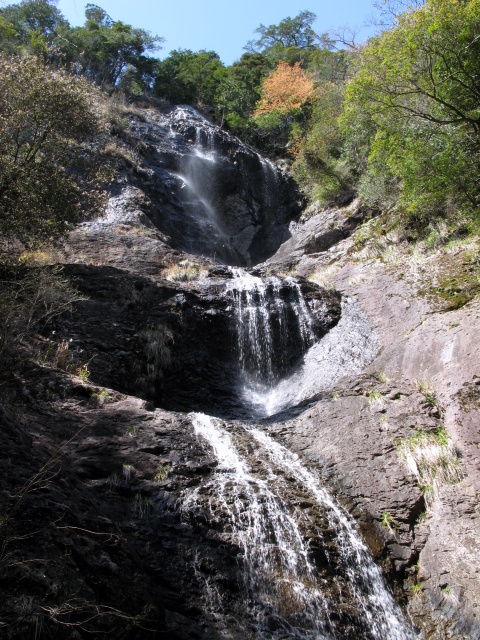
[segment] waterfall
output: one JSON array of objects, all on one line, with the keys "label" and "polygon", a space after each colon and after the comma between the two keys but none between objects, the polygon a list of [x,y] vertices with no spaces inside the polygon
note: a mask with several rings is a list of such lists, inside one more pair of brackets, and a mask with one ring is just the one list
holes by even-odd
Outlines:
[{"label": "waterfall", "polygon": [[241,269],[231,269],[233,277],[228,286],[228,290],[233,300],[238,341],[239,360],[245,387],[257,393],[270,388],[277,382],[293,351],[305,352],[315,341],[310,312],[297,282],[292,278],[287,278],[283,281],[277,277],[259,278]]},{"label": "waterfall", "polygon": [[[242,589],[247,609],[255,629],[254,639],[294,638],[303,639],[363,638],[371,640],[410,640],[415,636],[406,627],[400,610],[385,586],[380,571],[374,563],[348,515],[333,499],[314,474],[305,468],[298,457],[273,440],[263,431],[248,425],[240,425],[232,432],[221,420],[199,413],[190,416],[197,435],[206,441],[213,450],[218,463],[215,473],[207,485],[190,492],[183,504],[183,511],[190,517],[201,516],[207,498],[210,519],[222,520],[222,530],[228,533],[229,541],[240,548],[238,563]],[[315,550],[322,546],[322,562],[315,562]],[[318,520],[324,521],[324,527],[319,527]],[[329,568],[329,575],[321,567]]]},{"label": "waterfall", "polygon": [[[270,437],[263,426],[238,421],[230,423],[198,412],[189,415],[195,433],[210,457],[204,480],[185,490],[180,501],[183,520],[201,533],[192,537],[192,572],[201,588],[207,627],[212,622],[220,631],[219,637],[243,637],[258,640],[358,640],[412,640],[416,635],[409,628],[348,513],[334,499],[319,479],[299,458]],[[339,318],[317,294],[293,277],[261,276],[231,266],[226,283],[227,313],[234,317],[239,381],[247,415],[265,417],[311,396],[345,374],[358,370],[377,348],[370,325],[361,322],[352,302],[343,300],[341,322],[321,340],[317,339]],[[268,255],[283,224],[290,220],[287,209],[279,215],[284,178],[274,165],[227,134],[218,130],[190,107],[177,108],[167,116],[177,154],[169,171],[181,185],[178,191],[188,244],[183,237],[179,245],[222,258],[228,265],[252,263]]]},{"label": "waterfall", "polygon": [[337,325],[307,351],[302,363],[296,370],[273,385],[262,389],[244,388],[244,399],[257,415],[263,417],[271,416],[290,406],[294,406],[322,391],[329,388],[342,377],[359,373],[374,359],[379,349],[379,340],[375,330],[362,313],[353,299],[344,296],[342,303],[342,311],[341,318]]}]

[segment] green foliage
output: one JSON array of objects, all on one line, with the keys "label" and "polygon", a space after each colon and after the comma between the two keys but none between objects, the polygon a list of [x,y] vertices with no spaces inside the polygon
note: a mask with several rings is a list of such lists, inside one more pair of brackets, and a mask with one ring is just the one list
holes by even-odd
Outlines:
[{"label": "green foliage", "polygon": [[296,132],[296,140],[292,140],[292,149],[296,158],[293,169],[295,178],[304,193],[311,200],[327,203],[343,192],[349,192],[353,185],[353,174],[351,165],[345,159],[344,149],[348,135],[339,127],[339,116],[341,115],[344,97],[344,86],[352,61],[352,54],[345,51],[331,51],[326,47],[318,47],[311,52],[310,59],[307,70],[316,87],[315,97],[312,106],[305,114],[305,118]]},{"label": "green foliage", "polygon": [[152,499],[146,496],[142,496],[141,494],[136,494],[133,503],[133,507],[134,513],[140,517],[149,516],[151,510],[153,505]]},{"label": "green foliage", "polygon": [[[120,89],[128,95],[139,96],[152,92],[174,103],[187,103],[209,112],[222,125],[270,156],[287,156],[294,161],[294,177],[307,198],[327,204],[355,190],[365,204],[394,216],[398,230],[410,239],[428,238],[427,246],[435,247],[440,243],[436,230],[444,224],[455,234],[453,220],[462,220],[456,227],[475,233],[480,221],[480,90],[477,77],[480,64],[480,0],[415,0],[412,4],[397,0],[381,0],[385,29],[361,48],[333,49],[334,42],[327,34],[317,35],[312,27],[316,16],[308,10],[269,26],[260,25],[244,56],[228,68],[214,51],[176,50],[161,62],[152,57],[163,39],[114,19],[95,3],[86,6],[84,27],[71,28],[52,0],[23,0],[0,9],[0,50],[8,54],[34,54],[55,68],[65,68],[111,90]],[[32,208],[34,227],[40,200],[46,202],[45,211],[52,209],[53,194],[68,205],[66,221],[77,218],[86,191],[60,177],[83,174],[61,157],[55,164],[68,170],[53,172],[45,148],[32,179],[27,171],[21,179],[30,198],[11,197],[19,203],[16,217]],[[261,113],[262,92],[280,61],[293,69],[298,62],[307,81],[315,83],[312,97],[290,112],[287,108],[297,83],[292,83],[292,95],[283,96],[276,112]],[[4,164],[0,165],[0,200],[4,174]],[[33,183],[42,185],[33,203]],[[55,221],[41,233],[48,237]],[[76,159],[85,160],[85,149]]]},{"label": "green foliage", "polygon": [[68,24],[52,0],[24,0],[20,3],[10,5],[0,10],[0,50],[10,53],[22,51],[33,54],[40,54],[47,58],[49,48],[55,44],[57,29],[61,26]]},{"label": "green foliage", "polygon": [[87,4],[85,13],[86,21],[85,26],[72,28],[55,5],[54,0],[24,0],[20,3],[10,5],[0,10],[0,50],[8,53],[23,52],[37,55],[57,66],[65,65],[77,74],[81,73],[94,82],[104,87],[120,87],[132,94],[140,94],[151,85],[155,60],[148,55],[158,49],[163,39],[119,21],[113,21],[102,8],[92,4]]},{"label": "green foliage", "polygon": [[68,223],[78,222],[87,208],[90,216],[101,207],[102,199],[98,191],[100,157],[94,145],[87,145],[91,137],[100,135],[100,124],[94,109],[95,93],[86,81],[71,76],[61,71],[51,71],[36,57],[9,58],[0,55],[0,234],[5,238],[13,237],[30,246],[57,236],[66,231]]},{"label": "green foliage", "polygon": [[107,404],[114,402],[115,402],[115,398],[110,392],[105,389],[100,390],[100,391],[93,394],[93,397],[97,398],[98,401],[100,405]]},{"label": "green foliage", "polygon": [[383,396],[380,391],[379,391],[375,389],[367,389],[366,394],[367,399],[370,404],[373,405],[379,404],[383,405],[384,400]]},{"label": "green foliage", "polygon": [[391,380],[383,370],[380,370],[377,374],[376,376],[379,381],[379,382],[384,383],[388,382]]},{"label": "green foliage", "polygon": [[18,34],[12,24],[0,13],[0,51],[11,53],[17,51],[16,43]]},{"label": "green foliage", "polygon": [[172,51],[164,61],[157,61],[155,68],[154,93],[174,103],[179,103],[214,107],[215,103],[215,97],[219,88],[227,73],[218,55],[212,51],[205,51],[193,52],[189,50]]},{"label": "green foliage", "polygon": [[319,41],[319,37],[312,28],[316,15],[309,11],[302,11],[295,18],[287,17],[277,25],[266,26],[262,24],[255,31],[259,38],[248,43],[247,48],[250,52],[260,51],[275,63],[282,59],[291,65],[297,62],[307,63],[311,52]]},{"label": "green foliage", "polygon": [[99,6],[88,4],[86,11],[86,24],[82,27],[71,29],[61,48],[65,51],[68,60],[82,71],[90,79],[102,86],[120,86],[133,93],[139,93],[152,84],[155,60],[147,55],[158,50],[163,39],[142,29],[135,28],[120,21],[114,21]]},{"label": "green foliage", "polygon": [[480,92],[477,81],[477,72],[480,61],[480,45],[478,39],[478,26],[480,18],[480,4],[478,0],[427,0],[423,6],[399,15],[394,26],[371,41],[362,54],[357,74],[347,88],[344,124],[350,127],[360,118],[369,121],[368,144],[363,143],[363,155],[368,154],[369,171],[362,184],[363,195],[373,191],[368,185],[380,180],[388,190],[396,184],[401,206],[413,224],[424,225],[434,216],[447,214],[453,209],[476,210],[480,202]]},{"label": "green foliage", "polygon": [[78,366],[77,373],[76,371],[78,377],[83,383],[87,382],[91,374],[91,373],[88,369],[88,364],[85,364],[79,367]]},{"label": "green foliage", "polygon": [[165,464],[160,463],[158,466],[157,471],[154,477],[154,482],[160,482],[168,478],[169,475],[171,470],[171,463],[163,463]]},{"label": "green foliage", "polygon": [[342,149],[344,141],[344,135],[340,129],[338,119],[342,111],[343,97],[343,86],[328,82],[320,87],[311,114],[304,141],[294,167],[294,175],[305,193],[313,200],[327,201],[342,191],[349,191],[352,186],[352,180],[349,168],[342,157]]},{"label": "green foliage", "polygon": [[221,118],[234,133],[241,134],[244,138],[251,139],[255,134],[255,125],[250,121],[250,117],[261,97],[261,85],[263,80],[272,70],[272,66],[265,56],[259,53],[245,53],[240,60],[227,69],[227,73],[220,83],[215,97],[217,108]]},{"label": "green foliage", "polygon": [[391,531],[395,529],[399,526],[397,521],[392,516],[389,511],[385,510],[382,515],[382,525],[386,527]]}]

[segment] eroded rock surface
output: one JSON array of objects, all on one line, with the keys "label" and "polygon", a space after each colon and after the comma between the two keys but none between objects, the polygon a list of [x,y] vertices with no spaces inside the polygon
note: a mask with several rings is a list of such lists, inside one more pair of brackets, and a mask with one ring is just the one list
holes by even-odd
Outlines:
[{"label": "eroded rock surface", "polygon": [[145,111],[144,119],[132,118],[128,133],[124,135],[129,145],[135,148],[138,158],[129,172],[118,177],[111,197],[106,216],[99,226],[114,225],[125,221],[125,210],[129,212],[128,220],[141,222],[160,231],[170,247],[196,255],[207,256],[233,265],[249,265],[261,262],[274,253],[283,240],[288,236],[288,224],[300,211],[301,200],[291,178],[238,139],[212,124],[191,107],[170,107],[163,112]]},{"label": "eroded rock surface", "polygon": [[[477,611],[480,604],[479,560],[475,557],[480,531],[480,515],[478,510],[480,457],[478,448],[480,419],[478,398],[480,315],[478,298],[470,293],[472,261],[468,249],[454,247],[446,253],[440,252],[419,263],[406,259],[396,264],[367,253],[358,258],[354,251],[354,241],[350,237],[324,251],[299,254],[286,244],[277,251],[279,269],[282,263],[306,276],[316,273],[318,280],[326,279],[345,295],[353,296],[370,321],[377,328],[381,350],[367,371],[382,372],[398,384],[421,388],[426,396],[434,399],[445,428],[460,452],[464,479],[457,484],[444,485],[427,522],[426,543],[419,544],[418,585],[411,593],[411,612],[423,627],[427,638],[479,638],[480,630]],[[329,211],[304,224],[321,228],[331,216]],[[348,218],[349,209],[335,215]],[[414,411],[412,425],[419,419]]]},{"label": "eroded rock surface", "polygon": [[[1,581],[0,636],[7,638],[39,637],[78,638],[105,632],[119,638],[255,638],[251,603],[241,598],[243,554],[211,483],[220,467],[211,447],[194,435],[190,410],[223,417],[226,430],[234,435],[253,427],[287,446],[325,484],[354,519],[401,604],[406,604],[424,638],[480,638],[477,613],[480,600],[478,546],[480,537],[478,432],[480,399],[479,300],[455,291],[455,299],[439,304],[437,293],[447,291],[443,283],[433,285],[418,264],[392,264],[374,256],[354,254],[354,229],[372,214],[355,202],[345,209],[311,210],[307,221],[291,223],[298,209],[298,198],[288,178],[249,148],[217,129],[191,109],[176,108],[132,118],[125,145],[142,141],[137,163],[118,176],[106,218],[73,231],[57,253],[58,260],[85,297],[71,314],[60,316],[43,339],[53,348],[63,340],[68,344],[67,374],[46,365],[29,367],[2,389],[0,441],[5,469],[0,484]],[[241,265],[267,260],[250,273],[269,283],[285,304],[300,289],[320,348],[305,353],[299,341],[290,340],[288,354],[276,354],[275,376],[280,377],[275,401],[246,405],[239,360],[231,270],[217,261]],[[442,427],[451,436],[460,456],[456,482],[440,484],[430,512],[425,502],[426,488],[400,452],[400,445],[421,433],[440,434]],[[339,559],[332,529],[290,470],[282,476],[305,526],[304,536],[329,596],[346,586],[346,575],[334,576]],[[331,608],[333,628],[345,638],[370,637],[354,599],[337,599]],[[282,316],[266,285],[266,314],[279,335]],[[246,440],[239,444],[254,472],[267,477],[262,461],[254,462],[254,447]],[[274,614],[268,621],[271,638],[281,632]],[[307,280],[311,275],[333,289],[328,291]],[[79,367],[90,374],[89,380],[73,376]],[[177,267],[182,277],[176,281],[168,271]],[[287,619],[290,614],[288,598],[283,603]]]}]

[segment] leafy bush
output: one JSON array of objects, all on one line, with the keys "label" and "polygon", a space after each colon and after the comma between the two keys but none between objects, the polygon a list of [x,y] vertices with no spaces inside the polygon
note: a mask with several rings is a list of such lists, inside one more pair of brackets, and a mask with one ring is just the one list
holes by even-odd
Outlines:
[{"label": "leafy bush", "polygon": [[57,236],[66,231],[68,224],[79,221],[85,214],[92,215],[102,207],[103,201],[98,187],[101,180],[100,159],[96,145],[86,144],[101,133],[100,123],[94,108],[96,93],[86,81],[69,75],[61,71],[52,71],[35,57],[9,58],[0,54],[0,235],[4,238],[14,238],[29,246]]}]

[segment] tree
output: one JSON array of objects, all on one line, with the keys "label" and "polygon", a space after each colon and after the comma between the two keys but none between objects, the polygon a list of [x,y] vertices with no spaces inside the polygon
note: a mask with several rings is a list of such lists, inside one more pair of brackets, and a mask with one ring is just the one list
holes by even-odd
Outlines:
[{"label": "tree", "polygon": [[0,14],[8,22],[12,25],[19,35],[24,36],[31,32],[36,32],[48,40],[52,38],[58,25],[65,22],[61,13],[56,7],[58,0],[23,0],[18,4],[10,5],[0,10]]},{"label": "tree", "polygon": [[292,66],[295,62],[299,62],[305,67],[308,63],[310,54],[321,39],[311,27],[316,19],[316,15],[308,11],[302,11],[295,18],[287,17],[277,25],[266,26],[262,24],[255,31],[260,37],[256,40],[250,41],[245,48],[249,52],[260,52],[275,62],[283,60]]},{"label": "tree", "polygon": [[306,103],[312,100],[314,93],[314,85],[312,81],[304,72],[297,61],[293,67],[282,61],[279,62],[275,71],[270,74],[263,83],[262,94],[261,98],[254,113],[254,118],[264,114],[274,112],[281,114],[286,114],[301,107]]},{"label": "tree", "polygon": [[216,96],[217,108],[222,122],[226,122],[229,128],[236,133],[240,133],[248,138],[251,132],[249,119],[261,97],[263,79],[272,71],[271,65],[266,57],[259,53],[245,53],[240,60],[227,69],[227,74],[220,84]]},{"label": "tree", "polygon": [[285,155],[285,151],[291,142],[291,137],[298,137],[298,129],[306,124],[307,116],[306,112],[314,96],[314,86],[311,80],[303,71],[298,62],[292,67],[285,62],[281,61],[273,72],[264,80],[261,97],[253,114],[253,118],[257,131],[257,136],[263,150],[270,154],[277,155]]},{"label": "tree", "polygon": [[88,206],[88,215],[93,215],[100,203],[98,196],[98,168],[93,144],[83,145],[100,132],[100,126],[94,110],[95,93],[85,80],[73,77],[61,71],[51,71],[36,57],[9,58],[0,54],[0,234],[4,239],[13,237],[27,245],[33,245],[64,233],[68,224],[79,221]]},{"label": "tree", "polygon": [[294,18],[287,17],[277,25],[271,25],[267,27],[262,24],[254,31],[260,36],[257,40],[250,43],[250,47],[267,53],[271,50],[279,46],[283,48],[293,47],[303,49],[313,49],[319,39],[317,35],[312,28],[312,25],[316,19],[316,15],[308,11],[302,11]]},{"label": "tree", "polygon": [[217,53],[203,50],[198,52],[194,52],[190,50],[172,51],[165,60],[156,63],[155,72],[154,93],[173,102],[215,107],[215,96],[220,85],[227,73]]},{"label": "tree", "polygon": [[[385,168],[402,183],[402,204],[412,215],[424,217],[443,210],[445,201],[453,199],[475,208],[480,204],[480,86],[478,78],[480,63],[480,0],[427,0],[395,18],[395,25],[371,41],[362,53],[358,72],[347,88],[346,108],[343,123],[347,129],[356,121],[361,113],[368,114],[374,126],[370,131],[370,146],[369,166]],[[370,178],[374,179],[376,171],[370,171]]]},{"label": "tree", "polygon": [[342,192],[349,191],[352,187],[352,180],[349,168],[343,160],[342,155],[345,142],[345,137],[340,130],[338,120],[341,113],[344,96],[344,86],[328,82],[317,89],[316,97],[294,167],[294,175],[306,194],[313,199],[327,201]]},{"label": "tree", "polygon": [[88,4],[85,11],[87,20],[85,26],[72,29],[61,44],[61,48],[65,50],[70,64],[79,64],[83,73],[90,79],[102,86],[116,87],[127,72],[130,79],[134,79],[140,87],[149,87],[152,82],[155,60],[147,55],[159,49],[163,39],[142,29],[135,28],[120,21],[113,21],[104,10],[95,5]]},{"label": "tree", "polygon": [[454,125],[464,125],[476,135],[480,134],[480,83],[477,78],[480,61],[480,41],[479,36],[480,0],[429,0],[424,7],[401,15],[398,19],[398,26],[387,31],[372,41],[363,53],[361,68],[350,91],[356,93],[360,99],[367,100],[375,112],[393,111],[403,119],[413,117],[428,121],[441,126]]},{"label": "tree", "polygon": [[[68,24],[56,6],[58,0],[24,0],[18,4],[8,6],[0,10],[0,49],[7,52],[17,52],[23,49],[30,53],[42,54],[47,57],[48,50],[54,43],[57,29]],[[1,37],[1,31],[8,28],[7,37]]]}]

